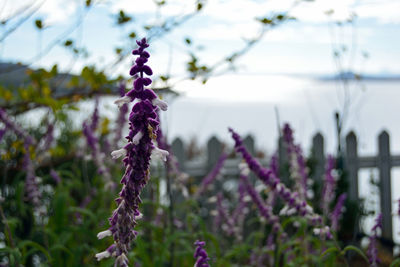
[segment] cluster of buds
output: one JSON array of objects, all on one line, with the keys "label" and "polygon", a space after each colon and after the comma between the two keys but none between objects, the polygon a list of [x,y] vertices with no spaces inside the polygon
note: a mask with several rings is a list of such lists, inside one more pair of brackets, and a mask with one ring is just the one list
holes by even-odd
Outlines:
[{"label": "cluster of buds", "polygon": [[128,144],[122,148],[111,153],[113,158],[124,157],[123,161],[126,168],[125,172],[121,180],[122,188],[118,198],[116,199],[117,207],[109,219],[110,227],[106,230],[97,234],[99,239],[109,236],[113,236],[114,242],[106,251],[96,254],[98,260],[111,256],[116,257],[115,266],[128,266],[128,260],[127,255],[130,249],[130,244],[136,238],[137,233],[134,229],[141,214],[139,211],[139,206],[141,202],[140,193],[149,180],[149,171],[150,159],[152,154],[157,154],[165,160],[168,155],[167,151],[157,148],[153,142],[156,140],[156,135],[159,124],[159,119],[157,115],[157,109],[166,110],[168,105],[158,98],[156,94],[150,89],[144,88],[151,84],[152,80],[144,75],[152,76],[152,71],[150,67],[145,64],[151,55],[145,50],[149,45],[144,37],[141,41],[137,41],[138,49],[133,50],[132,55],[139,55],[130,71],[130,75],[137,77],[133,85],[133,89],[114,102],[120,107],[137,99],[129,115],[129,133],[126,137]]}]

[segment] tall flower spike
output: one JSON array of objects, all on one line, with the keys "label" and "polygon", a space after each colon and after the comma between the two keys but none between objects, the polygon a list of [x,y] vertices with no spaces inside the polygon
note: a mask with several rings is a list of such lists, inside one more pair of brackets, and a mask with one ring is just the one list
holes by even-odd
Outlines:
[{"label": "tall flower spike", "polygon": [[136,64],[130,69],[130,75],[138,75],[138,77],[134,82],[133,89],[128,92],[115,102],[119,106],[137,99],[138,101],[133,106],[129,116],[129,133],[126,137],[128,143],[123,149],[114,151],[112,157],[125,156],[123,160],[126,170],[121,180],[122,188],[116,201],[117,207],[109,219],[110,227],[104,231],[100,232],[98,236],[100,238],[106,237],[111,233],[115,246],[111,251],[107,250],[96,255],[99,261],[103,258],[111,256],[115,257],[115,266],[128,266],[128,260],[127,256],[130,249],[131,242],[136,238],[137,233],[134,229],[141,214],[139,210],[139,206],[141,202],[140,194],[149,179],[149,171],[150,159],[153,149],[164,156],[168,155],[167,151],[156,148],[153,142],[156,137],[157,130],[159,125],[159,118],[156,112],[158,108],[153,101],[158,97],[152,90],[144,87],[151,84],[151,79],[143,76],[152,74],[151,68],[145,64],[150,56],[145,49],[149,46],[144,37],[141,41],[137,41],[138,49],[133,50],[132,54],[140,56],[135,60]]},{"label": "tall flower spike", "polygon": [[335,159],[330,154],[327,159],[327,161],[325,169],[324,184],[322,192],[321,201],[321,206],[323,213],[324,216],[327,216],[329,211],[329,207],[335,196],[336,182],[336,181],[333,175],[333,170],[335,166]]},{"label": "tall flower spike", "polygon": [[204,193],[207,189],[209,185],[213,183],[213,182],[219,175],[220,174],[225,162],[229,155],[223,152],[217,161],[217,162],[214,167],[211,171],[202,181],[199,189],[196,191],[195,196],[197,197]]},{"label": "tall flower spike", "polygon": [[333,231],[338,231],[339,229],[339,221],[342,214],[345,201],[347,197],[347,195],[348,194],[344,193],[339,196],[336,204],[330,216],[331,222],[331,227]]},{"label": "tall flower spike", "polygon": [[293,131],[288,123],[286,123],[283,128],[283,139],[286,144],[287,148],[287,152],[289,160],[290,171],[290,175],[294,182],[294,191],[299,192],[299,197],[304,200],[306,199],[307,195],[307,181],[308,177],[306,169],[306,165],[304,157],[300,146],[294,143]]},{"label": "tall flower spike", "polygon": [[[286,204],[290,208],[294,208],[297,214],[304,217],[308,220],[311,225],[316,226],[323,226],[321,217],[313,211],[312,207],[308,205],[306,201],[299,197],[297,193],[292,191],[285,186],[285,184],[281,183],[279,178],[274,175],[273,171],[272,171],[261,166],[261,164],[255,159],[254,159],[243,145],[243,142],[241,138],[233,129],[229,128],[235,143],[235,148],[237,152],[241,154],[244,160],[247,164],[249,169],[265,184],[271,188]],[[330,232],[326,232],[325,238],[331,238]]]}]

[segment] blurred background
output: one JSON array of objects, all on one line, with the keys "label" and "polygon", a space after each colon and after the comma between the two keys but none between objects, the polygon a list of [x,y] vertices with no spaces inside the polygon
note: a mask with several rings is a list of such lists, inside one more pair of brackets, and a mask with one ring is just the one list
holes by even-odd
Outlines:
[{"label": "blurred background", "polygon": [[[186,147],[186,157],[205,157],[207,141],[214,136],[225,145],[232,146],[227,128],[232,127],[244,136],[251,135],[255,143],[255,154],[262,158],[272,156],[277,149],[283,123],[288,122],[293,127],[296,140],[307,155],[311,152],[313,135],[321,133],[324,138],[325,152],[337,155],[345,152],[345,138],[352,130],[357,138],[359,156],[375,156],[378,152],[378,136],[384,129],[390,135],[390,153],[397,156],[400,152],[400,126],[398,122],[400,91],[400,2],[393,0],[366,1],[346,0],[329,1],[251,0],[188,1],[168,0],[137,1],[129,0],[66,1],[62,0],[0,0],[0,106],[24,128],[39,129],[38,137],[44,137],[47,131],[45,121],[50,120],[61,127],[55,127],[55,139],[63,140],[64,128],[68,127],[70,132],[63,144],[56,145],[51,152],[50,158],[66,156],[71,136],[77,139],[83,123],[97,105],[100,118],[99,133],[103,136],[113,132],[118,114],[113,102],[119,95],[119,83],[124,80],[129,88],[133,87],[128,73],[134,59],[130,53],[136,46],[135,40],[146,36],[150,44],[150,65],[154,71],[152,88],[169,103],[169,110],[161,115],[162,129],[170,144],[179,138]],[[370,167],[359,171],[359,193],[361,198],[367,198],[368,209],[379,212],[380,200],[375,189],[379,174],[376,167]],[[395,163],[391,169],[392,188],[400,188],[400,173]],[[363,223],[366,232],[371,228],[373,217],[364,216]],[[4,147],[0,152],[3,160],[10,160],[12,153]],[[391,195],[392,202],[400,197],[400,191],[393,189]],[[399,231],[393,230],[395,241],[400,241]],[[393,219],[393,229],[399,229],[398,221]]]}]

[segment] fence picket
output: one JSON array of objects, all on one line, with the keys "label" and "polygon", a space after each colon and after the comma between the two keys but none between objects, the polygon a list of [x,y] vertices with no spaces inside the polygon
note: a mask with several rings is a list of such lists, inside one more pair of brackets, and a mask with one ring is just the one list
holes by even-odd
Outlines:
[{"label": "fence picket", "polygon": [[380,192],[380,204],[382,215],[382,237],[388,240],[392,240],[392,226],[391,203],[391,171],[389,135],[385,130],[379,136],[378,141],[379,139],[378,148],[379,153],[378,160],[378,165],[380,180],[379,184]]}]

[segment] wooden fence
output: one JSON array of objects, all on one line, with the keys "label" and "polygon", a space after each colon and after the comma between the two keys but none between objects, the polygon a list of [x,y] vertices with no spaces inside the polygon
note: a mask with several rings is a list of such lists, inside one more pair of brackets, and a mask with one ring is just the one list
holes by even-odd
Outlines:
[{"label": "wooden fence", "polygon": [[[350,132],[346,137],[346,142],[344,152],[344,166],[347,171],[349,184],[348,195],[350,200],[355,201],[359,201],[358,184],[358,174],[360,169],[367,168],[377,168],[379,171],[380,209],[383,216],[382,238],[388,241],[393,242],[392,215],[391,170],[392,167],[400,166],[400,156],[391,155],[389,136],[387,132],[383,130],[378,137],[378,154],[375,156],[358,156],[357,138],[354,132]],[[177,138],[172,143],[172,150],[175,155],[182,170],[194,177],[204,177],[212,168],[216,162],[222,151],[224,145],[215,137],[211,137],[207,143],[207,150],[203,158],[187,159],[184,144],[181,139]],[[312,157],[316,162],[314,174],[312,178],[318,182],[322,182],[324,172],[326,155],[324,149],[324,138],[319,132],[312,138]],[[228,158],[224,165],[224,175],[229,176],[235,176],[239,174],[238,163],[242,160],[239,158]],[[255,151],[254,140],[251,136],[247,136],[244,140],[244,144],[253,156]],[[279,140],[278,147],[279,162],[284,162],[286,155],[284,145]],[[264,166],[268,165],[270,159],[262,158],[258,158],[259,162]]]}]

